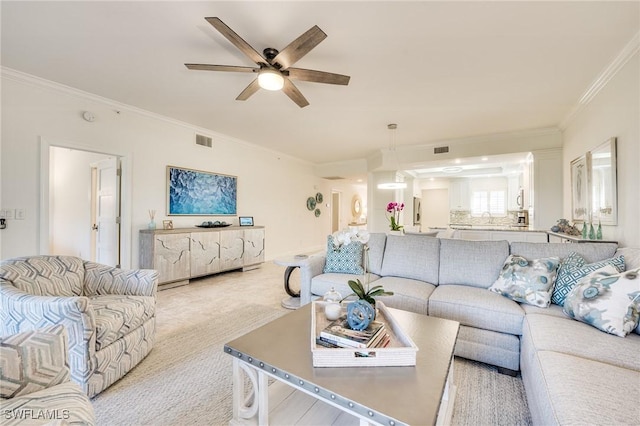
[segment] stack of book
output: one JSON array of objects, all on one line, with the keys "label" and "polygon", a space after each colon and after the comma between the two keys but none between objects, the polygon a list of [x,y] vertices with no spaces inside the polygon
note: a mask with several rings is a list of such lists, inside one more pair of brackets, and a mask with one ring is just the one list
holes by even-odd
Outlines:
[{"label": "stack of book", "polygon": [[383,322],[374,321],[364,330],[360,331],[352,330],[349,326],[345,316],[344,316],[332,322],[322,330],[316,340],[317,344],[325,347],[336,348],[364,349],[365,348],[385,348],[389,343],[391,338]]}]

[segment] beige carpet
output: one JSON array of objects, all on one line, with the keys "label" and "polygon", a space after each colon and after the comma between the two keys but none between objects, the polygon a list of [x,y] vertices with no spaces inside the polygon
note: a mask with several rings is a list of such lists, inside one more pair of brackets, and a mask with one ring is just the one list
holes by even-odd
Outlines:
[{"label": "beige carpet", "polygon": [[[280,301],[287,296],[282,287],[283,268],[269,263],[254,271],[225,273],[209,278],[193,281],[190,285],[159,292],[158,301],[156,345],[148,357],[122,379],[95,398],[93,402],[99,425],[227,425],[231,417],[231,358],[221,351],[225,343],[263,324],[289,312],[280,306]],[[531,423],[520,378],[513,378],[499,374],[490,366],[456,358],[456,382],[458,389],[454,411],[453,423],[459,425],[525,425]],[[294,272],[292,283],[298,278]]]}]

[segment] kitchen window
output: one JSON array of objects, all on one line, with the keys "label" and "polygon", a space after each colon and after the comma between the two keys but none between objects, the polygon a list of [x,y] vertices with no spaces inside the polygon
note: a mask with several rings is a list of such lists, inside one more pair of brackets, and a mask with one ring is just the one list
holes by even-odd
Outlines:
[{"label": "kitchen window", "polygon": [[488,190],[484,191],[473,191],[471,199],[471,216],[480,217],[484,214],[488,213],[492,216],[506,216],[506,191],[502,190]]}]

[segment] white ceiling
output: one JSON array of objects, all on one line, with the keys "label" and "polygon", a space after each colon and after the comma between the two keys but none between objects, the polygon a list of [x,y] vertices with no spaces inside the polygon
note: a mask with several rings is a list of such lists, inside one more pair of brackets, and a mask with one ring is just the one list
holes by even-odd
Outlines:
[{"label": "white ceiling", "polygon": [[[593,81],[640,29],[640,2],[479,2],[366,2],[294,1],[174,2],[124,1],[102,2],[1,2],[2,66],[41,77],[259,145],[319,164],[364,158],[389,146],[388,123],[399,123],[397,146],[418,145],[465,137],[557,126],[567,115]],[[311,104],[301,110],[282,93],[261,90],[244,103],[234,99],[254,78],[249,74],[186,70],[184,62],[250,66],[254,65],[203,19],[217,15],[260,53],[266,47],[282,48],[315,24],[329,36],[295,66],[351,75],[348,87],[304,82],[295,83]]]}]

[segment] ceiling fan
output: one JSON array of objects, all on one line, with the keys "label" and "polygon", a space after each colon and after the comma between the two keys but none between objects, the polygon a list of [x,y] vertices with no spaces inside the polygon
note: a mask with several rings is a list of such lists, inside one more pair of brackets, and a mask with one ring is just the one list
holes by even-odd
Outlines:
[{"label": "ceiling fan", "polygon": [[328,36],[318,26],[314,26],[292,42],[281,51],[271,48],[263,49],[264,56],[260,54],[236,33],[217,17],[207,17],[206,20],[228,40],[243,53],[258,65],[258,67],[185,63],[186,68],[193,70],[239,72],[258,73],[257,77],[239,94],[236,100],[246,100],[261,88],[268,90],[281,90],[301,108],[310,104],[290,79],[330,84],[348,85],[350,76],[320,71],[291,67]]}]

